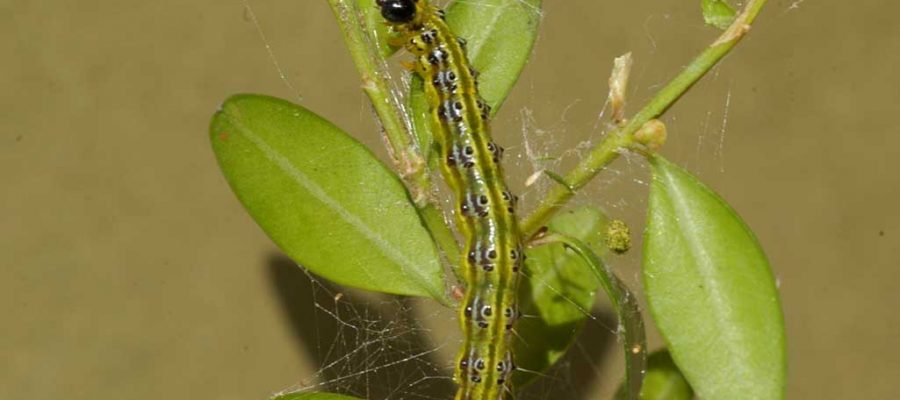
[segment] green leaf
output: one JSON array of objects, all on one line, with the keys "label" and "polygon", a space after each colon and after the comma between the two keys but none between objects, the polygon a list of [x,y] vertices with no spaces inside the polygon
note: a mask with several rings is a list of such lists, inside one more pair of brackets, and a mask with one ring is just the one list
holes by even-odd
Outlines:
[{"label": "green leaf", "polygon": [[467,40],[467,54],[471,63],[479,72],[479,88],[481,96],[497,111],[516,81],[530,56],[541,18],[541,0],[481,0],[479,1],[456,1],[448,7],[446,19],[448,24],[456,35]]},{"label": "green leaf", "polygon": [[[664,349],[655,352],[648,357],[647,362],[647,371],[645,375],[639,398],[641,400],[689,400],[693,399],[693,391],[686,380],[672,360],[668,352]],[[619,388],[615,399],[624,399],[624,385]]]},{"label": "green leaf", "polygon": [[361,400],[355,397],[329,393],[294,393],[288,394],[281,395],[271,398],[271,400]]},{"label": "green leaf", "polygon": [[701,5],[705,22],[708,24],[721,29],[727,29],[733,21],[736,15],[735,9],[729,5],[725,0],[702,0]]},{"label": "green leaf", "polygon": [[276,98],[257,95],[238,95],[227,100],[211,121],[210,138],[220,166],[232,189],[253,218],[279,247],[300,264],[319,275],[343,285],[369,290],[397,294],[430,297],[446,303],[442,270],[435,247],[399,179],[374,157],[368,149],[332,124],[304,108]]},{"label": "green leaf", "polygon": [[785,387],[785,335],[778,293],[768,262],[754,235],[734,211],[717,195],[687,172],[657,156],[651,159],[654,175],[650,193],[648,223],[644,240],[643,281],[652,315],[675,361],[701,399],[782,399]]},{"label": "green leaf", "polygon": [[[561,244],[550,244],[526,250],[527,260],[519,290],[519,307],[522,314],[529,317],[519,319],[516,325],[516,335],[522,339],[515,343],[514,353],[516,364],[524,370],[542,372],[550,368],[566,351],[574,341],[591,310],[599,283],[593,278],[591,270],[579,257],[565,250]],[[591,244],[593,248],[600,250],[604,248],[602,235],[606,228],[607,220],[603,212],[593,207],[585,207],[561,213],[547,225],[551,232],[565,233]],[[534,380],[539,375],[530,373],[516,373],[514,380],[516,386],[521,386]]]},{"label": "green leaf", "polygon": [[552,242],[563,242],[568,250],[573,250],[590,268],[596,278],[600,282],[611,302],[619,320],[618,333],[623,346],[626,366],[624,383],[620,393],[622,399],[637,400],[640,393],[647,360],[646,355],[646,337],[642,318],[637,298],[599,257],[595,253],[590,247],[578,239],[557,233],[548,235],[541,241]]},{"label": "green leaf", "polygon": [[[481,0],[477,1],[455,1],[446,10],[447,23],[456,35],[467,40],[467,54],[471,64],[479,73],[478,81],[479,93],[492,108],[492,115],[497,112],[518,79],[531,53],[541,18],[541,0]],[[422,80],[416,75],[413,79],[409,101],[414,126],[426,159],[430,157],[432,137],[429,115],[429,106],[422,90]]]}]

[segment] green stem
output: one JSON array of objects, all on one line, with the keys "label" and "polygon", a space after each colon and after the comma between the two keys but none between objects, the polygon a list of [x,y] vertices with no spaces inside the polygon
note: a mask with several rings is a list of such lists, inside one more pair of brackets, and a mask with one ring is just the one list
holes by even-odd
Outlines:
[{"label": "green stem", "polygon": [[[365,29],[366,25],[359,17],[363,15],[356,0],[328,0],[338,22],[353,60],[362,78],[362,88],[369,98],[382,125],[385,139],[391,157],[412,195],[414,203],[422,218],[423,222],[442,252],[453,265],[458,265],[458,245],[438,206],[431,195],[434,187],[425,162],[417,145],[414,133],[404,117],[406,112],[390,89],[385,59],[375,46],[374,41]],[[454,269],[458,277],[460,273]]]},{"label": "green stem", "polygon": [[392,158],[401,170],[401,174],[405,177],[417,176],[414,182],[418,184],[423,183],[420,179],[424,179],[430,189],[430,180],[427,176],[412,134],[408,126],[404,123],[402,107],[391,94],[388,82],[388,75],[384,67],[385,61],[374,47],[371,39],[365,29],[365,23],[360,20],[361,12],[355,0],[328,0],[337,19],[352,58],[362,78],[362,89],[367,94],[382,125]]},{"label": "green stem", "polygon": [[673,79],[655,95],[653,99],[626,124],[610,133],[591,151],[589,155],[563,177],[569,187],[557,187],[552,190],[533,213],[524,219],[521,224],[523,235],[530,238],[556,212],[596,175],[619,156],[622,151],[635,146],[636,142],[633,135],[646,123],[662,114],[683,95],[728,53],[745,35],[767,0],[750,0],[728,29],[690,63]]}]

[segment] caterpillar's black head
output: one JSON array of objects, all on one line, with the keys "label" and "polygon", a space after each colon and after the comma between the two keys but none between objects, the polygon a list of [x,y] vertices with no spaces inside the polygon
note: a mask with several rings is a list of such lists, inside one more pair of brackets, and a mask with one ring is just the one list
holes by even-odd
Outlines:
[{"label": "caterpillar's black head", "polygon": [[399,24],[411,22],[415,18],[416,12],[416,0],[377,0],[376,3],[381,9],[382,16],[389,22]]}]

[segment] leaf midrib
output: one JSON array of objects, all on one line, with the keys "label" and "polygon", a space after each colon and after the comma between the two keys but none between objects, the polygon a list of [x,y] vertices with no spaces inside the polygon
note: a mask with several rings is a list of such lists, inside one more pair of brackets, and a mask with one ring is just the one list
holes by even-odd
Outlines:
[{"label": "leaf midrib", "polygon": [[[669,197],[675,206],[673,207],[681,236],[687,244],[691,251],[690,255],[695,261],[696,269],[702,280],[717,315],[730,315],[731,313],[722,308],[724,292],[716,280],[711,278],[714,274],[710,271],[715,268],[710,256],[697,236],[690,234],[701,229],[701,227],[693,223],[692,215],[684,212],[692,206],[687,200],[684,192],[679,189],[680,185],[673,184],[674,180],[672,174],[668,169],[664,169],[665,180],[668,180]],[[738,332],[730,328],[730,324],[719,318],[715,318],[712,323],[716,325],[716,331],[724,333],[725,337],[724,343],[745,343]],[[744,360],[748,359],[746,352],[740,351],[743,347],[727,346],[724,350],[729,353],[729,359],[736,360]],[[738,370],[737,378],[752,376],[740,361],[728,367]]]},{"label": "leaf midrib", "polygon": [[[396,263],[419,287],[424,289],[435,298],[442,298],[428,283],[428,279],[415,267],[415,263],[411,260],[401,251],[383,239],[362,220],[344,207],[327,193],[326,190],[293,165],[289,159],[269,145],[265,140],[240,122],[240,118],[229,118],[230,122],[238,127],[238,131],[246,137],[261,153],[267,159],[288,175],[292,180],[311,194],[328,208],[334,211],[344,221],[350,225],[370,241],[388,259]],[[376,278],[367,268],[361,268],[367,279],[372,280]]]}]

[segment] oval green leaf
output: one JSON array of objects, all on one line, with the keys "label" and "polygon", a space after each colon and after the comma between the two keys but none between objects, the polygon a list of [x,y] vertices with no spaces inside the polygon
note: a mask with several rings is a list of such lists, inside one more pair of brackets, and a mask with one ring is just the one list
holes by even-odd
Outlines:
[{"label": "oval green leaf", "polygon": [[316,274],[343,285],[369,290],[396,294],[431,297],[446,304],[442,270],[435,247],[409,199],[408,194],[398,178],[373,156],[368,149],[331,123],[303,108],[280,99],[257,95],[238,95],[227,100],[211,121],[210,138],[221,169],[238,198],[254,219],[275,243],[293,259]]},{"label": "oval green leaf", "polygon": [[362,400],[354,397],[330,393],[292,393],[281,395],[271,398],[271,400]]},{"label": "oval green leaf", "polygon": [[[516,341],[514,350],[515,360],[522,370],[542,372],[547,370],[562,357],[574,341],[591,311],[599,284],[586,264],[576,255],[566,251],[560,243],[554,243],[526,250],[527,259],[519,289],[519,307],[522,314],[529,317],[519,319],[516,325],[516,334],[522,339]],[[593,207],[584,207],[559,214],[548,225],[549,231],[567,234],[588,243],[594,248],[601,251],[604,247],[603,233],[606,229],[607,219],[602,211]],[[532,381],[540,375],[531,372],[514,374],[515,386],[520,387]]]},{"label": "oval green leaf", "polygon": [[541,16],[541,0],[480,0],[478,1],[456,1],[447,8],[447,22],[457,36],[467,40],[467,55],[474,68],[479,71],[479,89],[481,96],[497,111],[516,81],[530,56],[537,34]]},{"label": "oval green leaf", "polygon": [[785,386],[785,335],[778,293],[768,261],[754,235],[736,213],[716,194],[687,172],[656,155],[651,159],[654,175],[650,192],[648,221],[644,244],[643,275],[645,290],[652,315],[675,361],[699,397],[706,399],[783,399]]},{"label": "oval green leaf", "polygon": [[[446,21],[456,35],[467,40],[467,54],[471,64],[479,73],[478,82],[479,92],[482,97],[492,108],[492,114],[496,114],[517,80],[529,57],[536,38],[541,17],[542,0],[480,0],[476,1],[454,1],[446,10]],[[410,88],[409,107],[418,139],[426,159],[430,159],[432,136],[428,113],[429,107],[422,88],[422,79],[415,75]]]},{"label": "oval green leaf", "polygon": [[[647,371],[644,378],[639,398],[641,400],[689,400],[693,399],[693,392],[690,386],[673,361],[667,351],[664,349],[655,352],[648,357],[647,362]],[[616,399],[625,399],[624,384],[617,393]]]}]

